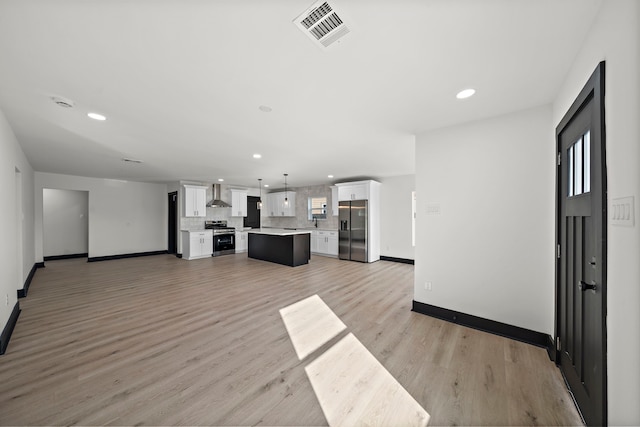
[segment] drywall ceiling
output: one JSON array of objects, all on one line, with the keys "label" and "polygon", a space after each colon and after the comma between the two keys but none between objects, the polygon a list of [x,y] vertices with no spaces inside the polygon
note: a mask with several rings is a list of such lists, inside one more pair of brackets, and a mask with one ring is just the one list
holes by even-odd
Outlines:
[{"label": "drywall ceiling", "polygon": [[[0,5],[0,105],[35,171],[107,178],[159,182],[180,180],[213,181],[223,177],[228,184],[257,186],[257,179],[279,187],[286,172],[290,186],[330,183],[356,177],[383,177],[415,173],[414,135],[425,131],[551,103],[599,8],[602,0],[417,0],[413,1],[339,0],[331,2],[350,27],[350,33],[328,49],[321,49],[292,22],[314,2],[301,0],[160,0],[1,0]],[[468,87],[476,89],[476,96],[457,101],[455,93]],[[62,108],[50,100],[58,95],[74,102],[74,108]],[[85,115],[92,110],[107,116],[107,121],[94,121]],[[139,164],[122,161],[123,157],[144,160]]]}]

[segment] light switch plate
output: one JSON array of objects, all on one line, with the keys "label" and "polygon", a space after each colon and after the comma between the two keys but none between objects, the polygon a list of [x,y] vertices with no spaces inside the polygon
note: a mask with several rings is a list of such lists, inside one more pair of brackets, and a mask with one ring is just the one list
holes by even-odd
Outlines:
[{"label": "light switch plate", "polygon": [[426,205],[426,214],[429,216],[437,216],[441,215],[441,208],[440,204],[434,203],[430,203]]},{"label": "light switch plate", "polygon": [[632,196],[613,199],[610,212],[611,224],[619,226],[629,226],[633,227],[635,223],[634,216],[634,197]]}]

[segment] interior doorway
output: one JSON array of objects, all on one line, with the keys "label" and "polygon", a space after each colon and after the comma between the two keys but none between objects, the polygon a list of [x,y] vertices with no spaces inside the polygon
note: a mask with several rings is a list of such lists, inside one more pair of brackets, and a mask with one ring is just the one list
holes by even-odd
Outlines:
[{"label": "interior doorway", "polygon": [[260,197],[248,196],[247,199],[247,216],[243,218],[243,227],[257,228],[261,228],[261,210],[258,206],[258,202],[260,201]]},{"label": "interior doorway", "polygon": [[607,217],[607,182],[606,177],[604,105],[605,65],[603,61],[598,66],[556,129],[558,159],[557,178],[557,227],[556,305],[556,360],[575,399],[577,405],[587,425],[607,425],[606,293]]},{"label": "interior doorway", "polygon": [[169,254],[177,254],[177,233],[178,223],[177,225],[178,217],[178,205],[177,201],[178,197],[178,192],[176,191],[168,194],[168,245],[167,250]]},{"label": "interior doorway", "polygon": [[89,192],[87,191],[43,188],[43,260],[47,261],[63,259],[88,257],[89,247],[89,217],[88,208]]}]

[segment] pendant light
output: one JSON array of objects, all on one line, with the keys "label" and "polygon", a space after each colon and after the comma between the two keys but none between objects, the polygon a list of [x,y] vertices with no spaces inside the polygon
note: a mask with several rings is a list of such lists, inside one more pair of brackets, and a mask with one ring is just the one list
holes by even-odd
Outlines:
[{"label": "pendant light", "polygon": [[259,183],[259,188],[260,194],[259,199],[257,203],[257,209],[259,210],[263,209],[262,208],[261,191],[262,185],[261,183],[262,179],[258,179]]},{"label": "pendant light", "polygon": [[285,173],[284,175],[285,185],[285,193],[284,206],[287,207],[289,206],[288,196],[287,189],[287,178],[288,174]]}]

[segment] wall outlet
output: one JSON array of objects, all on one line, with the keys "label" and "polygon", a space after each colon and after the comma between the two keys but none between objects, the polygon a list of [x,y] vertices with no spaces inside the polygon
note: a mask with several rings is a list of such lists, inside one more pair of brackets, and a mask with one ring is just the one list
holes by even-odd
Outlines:
[{"label": "wall outlet", "polygon": [[5,296],[5,305],[8,306],[9,302],[9,297],[7,293]]},{"label": "wall outlet", "polygon": [[430,291],[432,290],[432,282],[425,282],[424,287],[425,290]]}]

